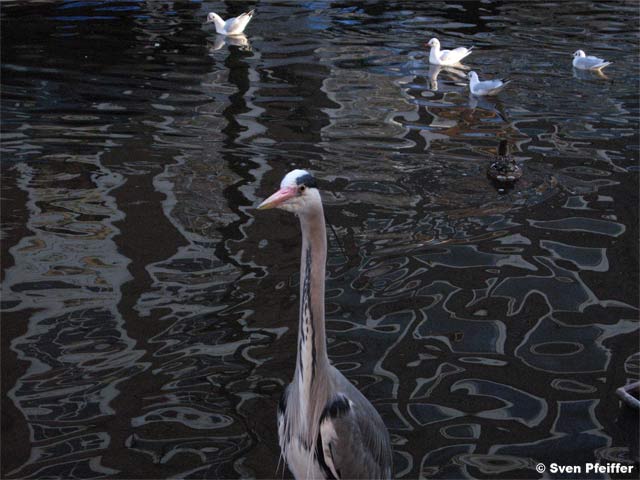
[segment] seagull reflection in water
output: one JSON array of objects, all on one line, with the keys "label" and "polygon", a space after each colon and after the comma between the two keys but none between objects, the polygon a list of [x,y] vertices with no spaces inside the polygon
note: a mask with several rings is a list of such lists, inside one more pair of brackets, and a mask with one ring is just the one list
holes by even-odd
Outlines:
[{"label": "seagull reflection in water", "polygon": [[215,40],[210,44],[209,51],[211,52],[220,50],[224,45],[237,47],[241,50],[246,51],[251,51],[251,45],[248,39],[243,33],[239,35],[229,36],[220,35],[216,35]]},{"label": "seagull reflection in water", "polygon": [[445,71],[450,74],[454,81],[466,79],[466,74],[465,70],[469,68],[462,65],[461,64],[455,67],[448,66],[436,65],[431,64],[429,68],[428,74],[429,82],[429,88],[433,91],[438,91],[439,86],[438,83],[438,77],[441,71]]}]

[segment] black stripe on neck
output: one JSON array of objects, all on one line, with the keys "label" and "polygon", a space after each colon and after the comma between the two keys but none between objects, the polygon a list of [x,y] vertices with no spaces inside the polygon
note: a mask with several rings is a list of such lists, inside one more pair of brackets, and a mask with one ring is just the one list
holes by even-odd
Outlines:
[{"label": "black stripe on neck", "polygon": [[[311,247],[309,246],[306,252],[306,258],[301,299],[300,298],[301,305],[299,329],[298,356],[299,367],[301,379],[304,379],[304,370],[302,350],[303,345],[310,341],[312,351],[311,382],[313,383],[316,371],[317,355],[315,341],[315,331],[313,315],[313,311],[311,307],[311,276],[312,270],[311,266],[312,260],[312,256]],[[308,323],[311,334],[309,339],[307,335],[305,329]]]}]

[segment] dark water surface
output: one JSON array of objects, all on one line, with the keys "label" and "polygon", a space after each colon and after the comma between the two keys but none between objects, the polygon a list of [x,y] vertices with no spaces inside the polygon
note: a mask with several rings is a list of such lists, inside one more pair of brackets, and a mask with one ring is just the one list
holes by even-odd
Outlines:
[{"label": "dark water surface", "polygon": [[[344,245],[347,259],[331,237],[327,285],[328,342],[331,359],[379,409],[393,436],[397,478],[540,478],[535,463],[637,462],[637,416],[621,407],[614,389],[639,377],[638,330],[638,2],[469,2],[289,3],[261,2],[244,40],[226,41],[201,26],[207,10],[231,16],[256,5],[250,2],[2,2],[2,440],[3,478],[280,478],[275,418],[277,399],[294,370],[300,235],[296,219],[283,212],[255,212],[254,205],[276,189],[282,176],[294,167],[311,169],[321,181],[327,212]],[[461,72],[430,69],[424,42],[437,35],[445,46],[476,45],[466,63],[483,77],[506,76],[514,81],[496,100],[470,100]],[[508,138],[525,173],[514,189],[501,196],[484,175],[499,138]],[[571,53],[579,48],[613,61],[604,78],[572,72]]]}]

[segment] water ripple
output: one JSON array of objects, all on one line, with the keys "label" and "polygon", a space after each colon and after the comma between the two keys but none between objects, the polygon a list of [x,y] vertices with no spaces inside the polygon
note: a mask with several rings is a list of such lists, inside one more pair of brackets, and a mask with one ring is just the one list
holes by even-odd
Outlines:
[{"label": "water ripple", "polygon": [[[204,6],[196,2],[70,2],[52,3],[5,2],[2,11],[2,83],[3,243],[2,307],[11,335],[8,401],[2,406],[12,420],[3,439],[17,446],[2,474],[8,478],[144,478],[270,478],[282,476],[274,417],[279,395],[293,373],[296,346],[299,233],[296,219],[277,212],[256,214],[254,208],[291,168],[310,168],[319,179],[328,215],[344,248],[330,239],[326,294],[328,350],[336,366],[363,391],[381,413],[392,435],[396,478],[501,478],[532,475],[537,462],[635,461],[623,428],[613,428],[620,408],[609,392],[638,378],[637,230],[638,75],[636,9],[627,2],[560,2],[364,3],[348,7],[327,2],[262,4],[244,39],[224,39],[202,24],[207,9],[234,16],[246,7],[230,2]],[[514,83],[496,99],[469,98],[464,69],[432,68],[424,42],[435,35],[446,45],[476,45],[466,65],[487,76],[510,76]],[[485,176],[499,138],[507,138],[525,175],[513,188],[498,192]],[[614,61],[603,77],[571,73],[571,53],[580,47]]]}]

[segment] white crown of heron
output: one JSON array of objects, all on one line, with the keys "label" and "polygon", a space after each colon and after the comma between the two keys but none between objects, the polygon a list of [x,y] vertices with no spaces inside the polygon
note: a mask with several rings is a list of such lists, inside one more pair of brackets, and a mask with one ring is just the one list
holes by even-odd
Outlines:
[{"label": "white crown of heron", "polygon": [[303,213],[310,208],[315,205],[321,204],[321,198],[316,186],[314,177],[307,170],[296,169],[285,175],[280,184],[280,189],[260,204],[257,209],[267,209],[276,208],[299,214]]}]

